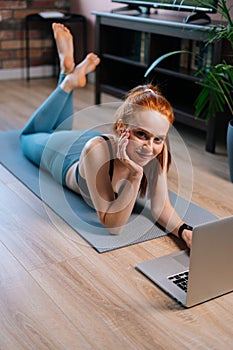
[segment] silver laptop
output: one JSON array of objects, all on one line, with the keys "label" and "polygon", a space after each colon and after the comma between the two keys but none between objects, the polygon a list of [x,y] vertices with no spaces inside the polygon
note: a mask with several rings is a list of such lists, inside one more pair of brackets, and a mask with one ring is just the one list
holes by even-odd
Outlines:
[{"label": "silver laptop", "polygon": [[193,234],[192,246],[190,251],[183,251],[140,263],[135,267],[166,292],[180,303],[186,307],[190,307],[227,293],[233,291],[233,216],[232,216],[194,227]]}]

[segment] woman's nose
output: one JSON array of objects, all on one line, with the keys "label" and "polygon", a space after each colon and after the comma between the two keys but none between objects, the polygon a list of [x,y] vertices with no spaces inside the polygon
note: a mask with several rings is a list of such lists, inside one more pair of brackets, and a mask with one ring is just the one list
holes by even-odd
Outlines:
[{"label": "woman's nose", "polygon": [[148,150],[152,150],[153,148],[153,139],[148,139],[144,144],[144,145]]}]

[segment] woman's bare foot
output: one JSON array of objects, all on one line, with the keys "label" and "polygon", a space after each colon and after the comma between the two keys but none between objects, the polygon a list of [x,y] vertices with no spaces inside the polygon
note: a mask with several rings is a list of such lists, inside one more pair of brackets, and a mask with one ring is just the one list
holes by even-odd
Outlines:
[{"label": "woman's bare foot", "polygon": [[74,62],[74,54],[73,41],[73,37],[68,28],[63,25],[64,24],[58,23],[54,23],[53,22],[52,27],[54,34],[55,42],[56,40],[57,49],[60,61],[60,69],[61,73],[70,74],[73,70],[75,65]]},{"label": "woman's bare foot", "polygon": [[100,59],[97,55],[93,53],[89,53],[86,57],[81,63],[76,66],[72,73],[68,74],[61,84],[61,88],[65,91],[69,93],[70,92],[74,89],[78,87],[84,87],[86,84],[86,75],[92,72],[96,69],[96,66],[100,63]]}]

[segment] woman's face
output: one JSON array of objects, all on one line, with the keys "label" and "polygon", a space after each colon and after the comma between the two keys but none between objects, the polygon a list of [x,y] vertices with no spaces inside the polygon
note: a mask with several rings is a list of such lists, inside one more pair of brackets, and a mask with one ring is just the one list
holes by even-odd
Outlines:
[{"label": "woman's face", "polygon": [[129,158],[141,166],[144,166],[160,154],[163,148],[164,144],[170,125],[166,117],[159,113],[155,111],[150,111],[137,111],[132,118],[134,124],[130,124],[127,129],[129,130],[129,142],[126,149]]}]

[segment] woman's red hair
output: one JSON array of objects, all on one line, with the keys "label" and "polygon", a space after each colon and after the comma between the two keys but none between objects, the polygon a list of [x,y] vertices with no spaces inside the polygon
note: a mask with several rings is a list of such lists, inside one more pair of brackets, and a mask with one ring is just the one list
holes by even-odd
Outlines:
[{"label": "woman's red hair", "polygon": [[[126,128],[129,124],[132,124],[133,116],[136,111],[135,107],[139,106],[151,111],[156,111],[163,115],[168,121],[172,126],[174,119],[174,113],[172,108],[170,104],[165,97],[163,97],[159,89],[151,84],[145,85],[140,85],[132,89],[127,95],[124,102],[117,111],[115,116],[116,118],[113,128],[114,131],[118,136],[119,132],[117,126],[119,120],[121,119],[125,125]],[[169,149],[169,143],[167,138],[166,145],[161,152],[157,157],[157,159],[162,169],[164,168],[166,155],[165,152],[167,152],[167,169],[168,171],[171,161],[171,157]],[[155,176],[150,173],[156,169],[148,170],[152,168],[150,162],[150,166],[145,166],[149,169],[145,169],[146,175],[143,176],[141,184],[140,191],[141,196],[145,195],[147,187],[147,179],[151,179],[154,184]],[[154,164],[157,170],[158,167]]]}]

